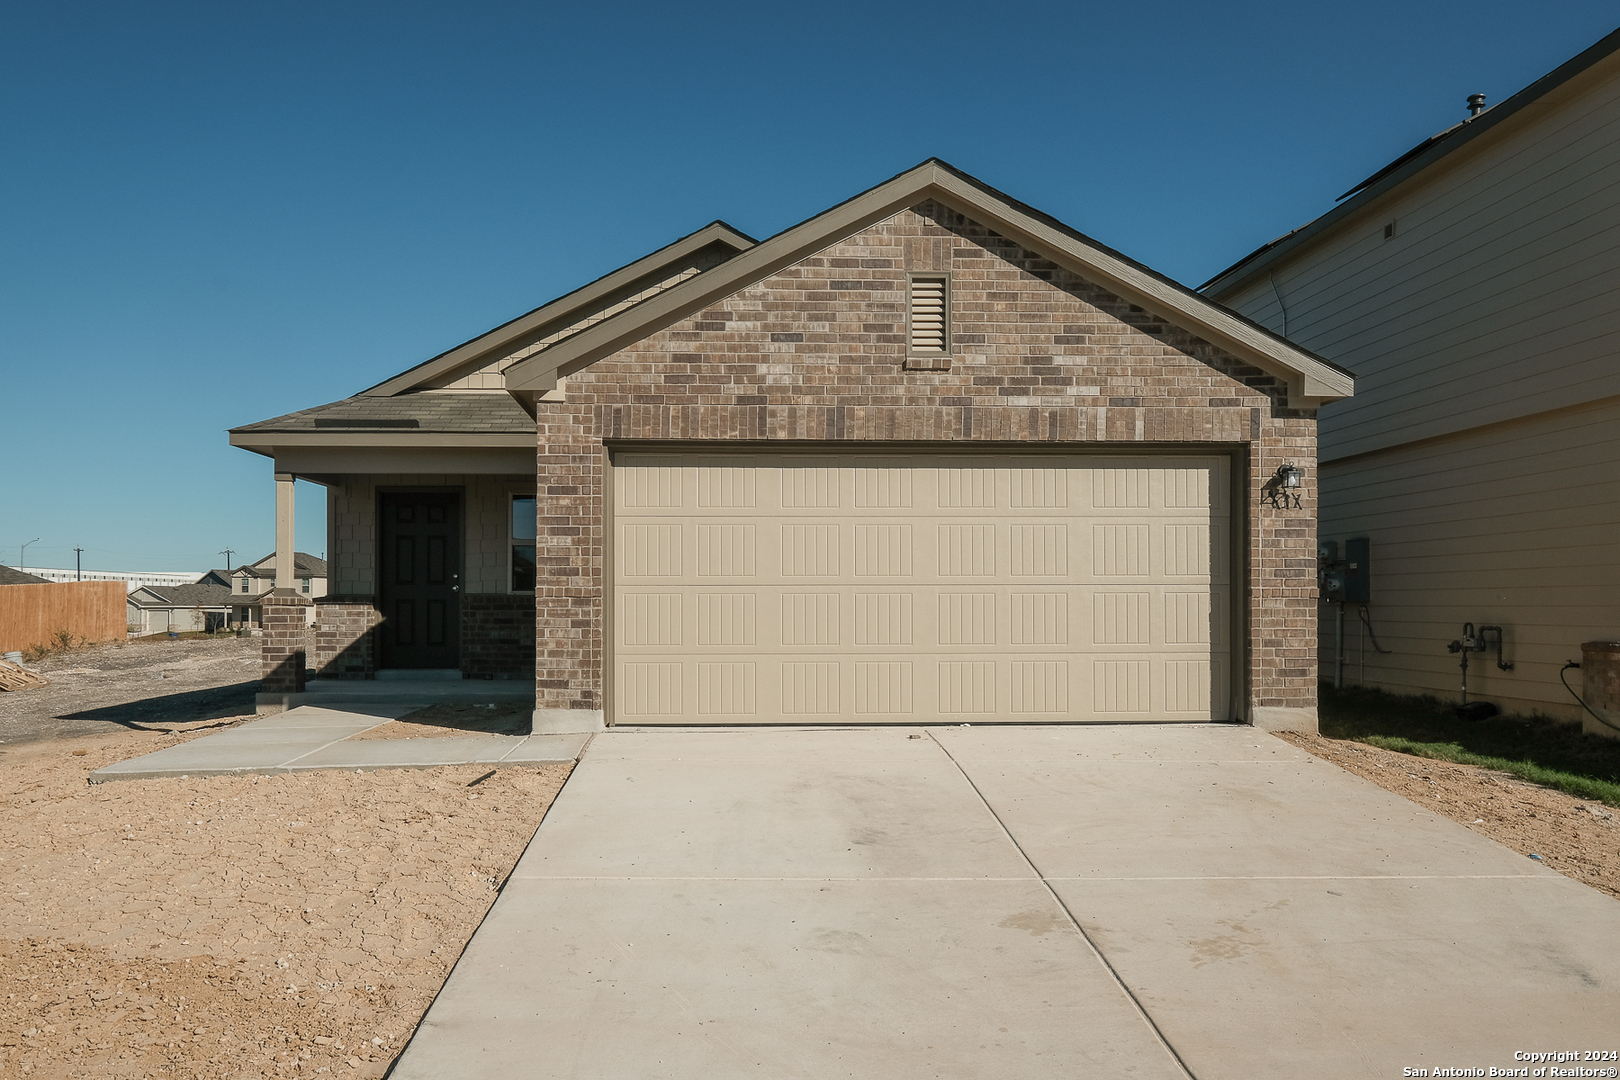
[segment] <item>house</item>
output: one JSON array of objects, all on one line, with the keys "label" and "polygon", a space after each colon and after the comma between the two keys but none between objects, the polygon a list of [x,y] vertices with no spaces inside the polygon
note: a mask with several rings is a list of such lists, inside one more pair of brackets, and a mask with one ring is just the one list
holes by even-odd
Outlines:
[{"label": "house", "polygon": [[226,628],[231,591],[223,585],[199,583],[175,586],[142,585],[127,595],[128,622],[132,632],[143,635],[168,632],[214,631]]},{"label": "house", "polygon": [[262,707],[273,708],[301,688],[306,655],[319,675],[362,679],[395,668],[534,680],[536,731],[594,730],[605,724],[1236,720],[1268,727],[1315,728],[1315,410],[1353,392],[1344,370],[938,160],[930,160],[760,243],[719,222],[353,397],[231,430],[231,443],[274,459],[278,552],[291,552],[294,482],[326,486],[332,585],[308,634],[291,572],[266,596]]},{"label": "house", "polygon": [[[275,586],[276,553],[272,553],[258,560],[230,570],[213,569],[203,576],[200,583],[226,587],[231,594],[229,624],[236,629],[262,627],[261,597]],[[303,552],[294,552],[293,588],[300,595],[312,600],[327,595],[327,562]],[[313,617],[313,608],[307,613]]]},{"label": "house", "polygon": [[34,584],[47,583],[49,579],[0,564],[0,585],[25,584]]},{"label": "house", "polygon": [[1492,108],[1475,94],[1468,115],[1355,186],[1330,212],[1247,256],[1202,287],[1204,293],[1309,349],[1331,356],[1357,373],[1356,397],[1325,404],[1319,416],[1322,562],[1331,576],[1357,561],[1349,590],[1324,606],[1320,652],[1324,677],[1395,691],[1459,698],[1465,669],[1467,693],[1513,711],[1584,719],[1589,730],[1606,732],[1559,682],[1587,641],[1613,641],[1620,630],[1620,250],[1620,32],[1615,33]]}]

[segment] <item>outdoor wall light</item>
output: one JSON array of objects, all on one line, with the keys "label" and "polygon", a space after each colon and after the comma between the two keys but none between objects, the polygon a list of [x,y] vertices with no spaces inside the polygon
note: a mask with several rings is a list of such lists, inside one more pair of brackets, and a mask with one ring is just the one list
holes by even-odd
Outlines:
[{"label": "outdoor wall light", "polygon": [[1289,462],[1284,462],[1266,483],[1262,491],[1262,499],[1276,509],[1302,508],[1300,492],[1303,480],[1303,470]]}]

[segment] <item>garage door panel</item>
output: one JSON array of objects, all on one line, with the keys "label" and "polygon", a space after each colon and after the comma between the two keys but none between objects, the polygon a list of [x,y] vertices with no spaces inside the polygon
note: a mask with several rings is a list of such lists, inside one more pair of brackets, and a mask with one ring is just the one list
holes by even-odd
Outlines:
[{"label": "garage door panel", "polygon": [[1217,459],[966,457],[943,463],[937,455],[835,456],[622,455],[615,465],[615,715],[631,723],[877,722],[1206,719],[1226,716],[1227,684],[1225,460]]}]

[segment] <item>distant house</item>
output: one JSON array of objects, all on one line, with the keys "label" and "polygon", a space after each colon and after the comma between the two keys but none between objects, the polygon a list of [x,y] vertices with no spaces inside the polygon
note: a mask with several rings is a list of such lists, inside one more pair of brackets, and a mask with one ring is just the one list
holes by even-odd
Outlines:
[{"label": "distant house", "polygon": [[151,634],[169,631],[214,631],[226,628],[231,592],[226,586],[211,583],[170,586],[141,586],[129,594],[127,601],[129,627],[137,634]]},{"label": "distant house", "polygon": [[[230,592],[230,625],[234,628],[262,627],[262,596],[274,587],[276,572],[276,554],[272,553],[256,561],[229,571],[214,569],[203,575],[203,583],[224,585]],[[327,595],[327,562],[303,552],[294,552],[293,587],[298,595],[312,600]]]},{"label": "distant house", "polygon": [[0,565],[0,585],[25,584],[34,584],[47,583],[48,579],[18,570],[13,568]]},{"label": "distant house", "polygon": [[1469,692],[1512,711],[1583,717],[1560,678],[1565,661],[1581,659],[1583,642],[1620,637],[1620,203],[1620,34],[1619,30],[1520,92],[1487,109],[1482,96],[1468,102],[1473,115],[1432,137],[1352,189],[1332,211],[1247,256],[1203,286],[1204,294],[1356,372],[1356,397],[1325,403],[1319,415],[1320,517],[1324,564],[1345,561],[1347,540],[1368,540],[1369,591],[1344,598],[1349,615],[1328,597],[1322,612],[1319,657],[1323,676],[1398,692],[1459,696],[1460,657],[1447,646],[1464,638],[1465,623],[1489,641],[1489,655],[1473,654],[1467,674]]}]

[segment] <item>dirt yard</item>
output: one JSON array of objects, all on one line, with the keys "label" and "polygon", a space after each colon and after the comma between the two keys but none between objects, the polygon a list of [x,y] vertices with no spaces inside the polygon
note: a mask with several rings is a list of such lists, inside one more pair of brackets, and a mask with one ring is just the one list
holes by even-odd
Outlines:
[{"label": "dirt yard", "polygon": [[1356,742],[1285,732],[1280,737],[1309,752],[1488,837],[1525,856],[1537,855],[1547,866],[1620,899],[1620,814],[1609,807],[1524,782],[1505,773],[1396,753]]},{"label": "dirt yard", "polygon": [[206,639],[148,639],[76,649],[24,665],[48,677],[50,686],[13,693],[0,692],[0,751],[34,740],[89,736],[135,727],[238,717],[252,712],[259,671],[260,638],[223,636]]},{"label": "dirt yard", "polygon": [[403,1047],[567,776],[567,766],[492,770],[473,768],[124,781],[89,786],[86,776],[97,768],[186,738],[128,731],[103,737],[36,743],[0,757],[0,964],[6,994],[0,1004],[0,1076],[176,1078],[342,1075],[381,1076]]},{"label": "dirt yard", "polygon": [[[122,781],[90,786],[86,777],[97,768],[248,720],[259,642],[224,639],[98,647],[35,664],[53,685],[0,698],[0,1078],[238,1078],[274,1076],[382,1076],[404,1046],[564,781],[568,767],[490,770],[474,768]],[[1610,809],[1481,769],[1412,757],[1342,740],[1289,734],[1289,742],[1620,899],[1620,816]],[[419,738],[520,732],[528,719],[518,710],[463,705],[429,708],[366,732],[364,738]]]}]

